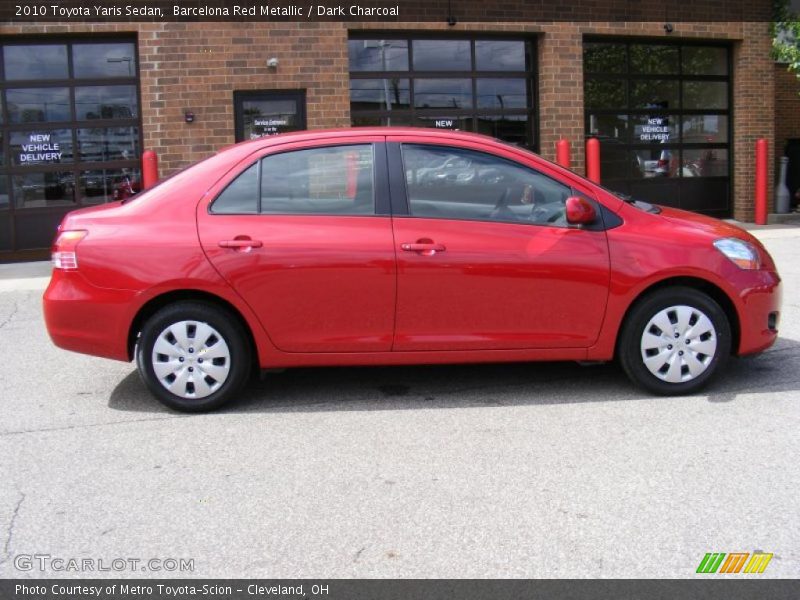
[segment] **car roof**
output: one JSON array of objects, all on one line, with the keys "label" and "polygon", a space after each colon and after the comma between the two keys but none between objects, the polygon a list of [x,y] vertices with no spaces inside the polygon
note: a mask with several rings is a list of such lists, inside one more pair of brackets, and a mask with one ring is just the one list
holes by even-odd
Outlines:
[{"label": "car roof", "polygon": [[255,147],[264,147],[296,141],[327,139],[351,136],[383,136],[390,135],[436,137],[451,140],[475,141],[488,142],[506,145],[502,141],[487,135],[457,130],[445,130],[422,127],[407,127],[375,126],[371,127],[354,127],[327,129],[304,130],[279,134],[246,141],[222,149],[225,150],[234,147],[248,146]]}]

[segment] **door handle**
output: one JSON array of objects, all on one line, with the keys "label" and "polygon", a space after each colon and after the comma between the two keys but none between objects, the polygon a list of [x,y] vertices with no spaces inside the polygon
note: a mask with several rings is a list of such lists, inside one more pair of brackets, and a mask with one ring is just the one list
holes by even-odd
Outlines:
[{"label": "door handle", "polygon": [[218,245],[223,248],[229,248],[239,250],[246,250],[254,248],[259,248],[263,246],[263,242],[259,240],[253,240],[249,238],[238,237],[237,239],[219,241]]},{"label": "door handle", "polygon": [[415,243],[402,243],[401,248],[403,251],[416,252],[426,256],[432,256],[439,252],[443,252],[447,249],[444,245],[431,242],[419,242]]}]

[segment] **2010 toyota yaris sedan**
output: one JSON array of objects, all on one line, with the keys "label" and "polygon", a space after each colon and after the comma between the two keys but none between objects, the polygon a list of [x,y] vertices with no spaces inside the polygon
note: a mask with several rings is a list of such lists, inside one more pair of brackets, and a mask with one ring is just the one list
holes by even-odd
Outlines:
[{"label": "2010 toyota yaris sedan", "polygon": [[631,379],[656,395],[695,393],[723,369],[728,356],[761,352],[776,340],[781,297],[780,279],[770,255],[758,241],[742,229],[715,219],[624,198],[527,151],[478,134],[410,128],[372,128],[303,132],[239,143],[177,174],[134,198],[69,213],[60,225],[53,249],[53,276],[43,299],[47,328],[56,345],[72,351],[136,363],[147,388],[167,406],[184,411],[211,410],[236,397],[254,369],[326,365],[383,365],[517,361],[607,361],[617,358]]}]

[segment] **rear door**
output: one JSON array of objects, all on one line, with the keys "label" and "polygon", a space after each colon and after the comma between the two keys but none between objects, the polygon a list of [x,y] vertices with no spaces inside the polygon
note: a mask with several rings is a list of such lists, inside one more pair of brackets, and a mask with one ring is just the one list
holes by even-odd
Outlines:
[{"label": "rear door", "polygon": [[389,350],[392,343],[396,271],[388,196],[385,150],[382,137],[360,137],[271,148],[268,153],[246,160],[208,195],[211,199],[198,205],[198,228],[203,250],[220,273],[255,311],[276,347],[286,352],[368,352]]},{"label": "rear door", "polygon": [[389,144],[394,198],[403,191],[408,203],[399,207],[393,222],[398,261],[398,296],[394,350],[473,350],[587,347],[597,339],[608,296],[609,258],[605,231],[568,227],[565,218],[565,200],[575,192],[554,176],[503,157],[473,149],[410,142]]}]

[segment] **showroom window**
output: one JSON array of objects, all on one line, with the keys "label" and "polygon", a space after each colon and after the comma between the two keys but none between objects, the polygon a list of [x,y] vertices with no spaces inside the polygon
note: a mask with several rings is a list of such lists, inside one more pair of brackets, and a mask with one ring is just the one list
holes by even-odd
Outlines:
[{"label": "showroom window", "polygon": [[418,126],[480,132],[521,146],[536,149],[534,84],[536,63],[534,46],[530,40],[518,38],[427,38],[368,35],[351,36],[349,43],[350,93],[351,121],[353,126]]},{"label": "showroom window", "polygon": [[646,200],[723,217],[731,215],[730,173],[731,163],[730,149],[731,121],[730,53],[728,46],[693,43],[656,43],[588,38],[584,44],[584,93],[586,135],[599,138],[601,145],[601,175],[603,184],[612,189]]},{"label": "showroom window", "polygon": [[0,225],[0,252],[47,248],[52,241],[56,225],[67,211],[80,206],[93,205],[130,196],[140,189],[141,132],[136,47],[134,39],[82,39],[19,41],[6,37],[0,47]]}]

